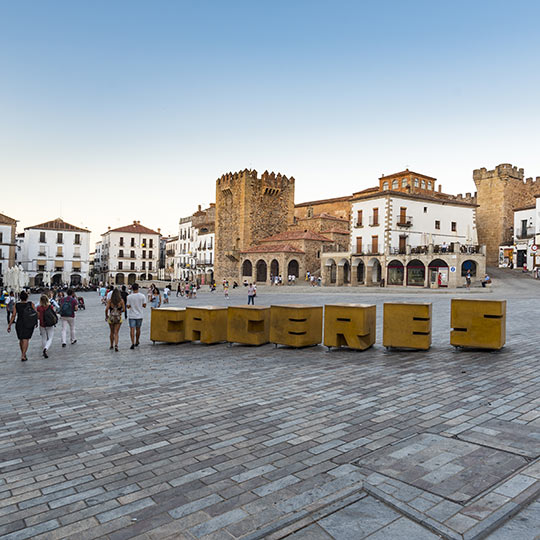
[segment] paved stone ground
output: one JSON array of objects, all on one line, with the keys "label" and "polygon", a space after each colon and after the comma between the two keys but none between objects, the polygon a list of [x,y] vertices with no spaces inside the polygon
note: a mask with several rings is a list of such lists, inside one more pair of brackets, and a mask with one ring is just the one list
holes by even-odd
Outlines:
[{"label": "paved stone ground", "polygon": [[[47,361],[40,357],[40,336],[33,336],[26,364],[20,362],[15,335],[0,334],[1,389],[0,402],[0,537],[12,539],[101,538],[121,539],[308,538],[475,538],[495,528],[491,538],[537,539],[540,524],[537,497],[539,480],[540,380],[536,339],[540,309],[537,303],[540,283],[532,280],[501,279],[488,291],[470,291],[469,297],[508,298],[507,346],[500,352],[454,351],[449,345],[449,300],[466,292],[409,292],[291,287],[259,289],[258,303],[376,302],[379,330],[384,300],[433,301],[433,348],[427,352],[388,352],[379,344],[364,353],[343,350],[328,352],[321,346],[298,350],[288,348],[150,344],[148,319],[140,349],[129,351],[127,327],[121,329],[120,353],[110,352],[103,312],[95,294],[86,295],[87,310],[78,315],[78,344],[61,349],[58,334]],[[190,303],[226,305],[245,302],[245,290],[234,291],[227,302],[221,293],[203,293]],[[401,452],[385,465],[376,457]],[[172,297],[172,305],[185,305],[189,301]],[[489,456],[491,469],[482,461]]]}]

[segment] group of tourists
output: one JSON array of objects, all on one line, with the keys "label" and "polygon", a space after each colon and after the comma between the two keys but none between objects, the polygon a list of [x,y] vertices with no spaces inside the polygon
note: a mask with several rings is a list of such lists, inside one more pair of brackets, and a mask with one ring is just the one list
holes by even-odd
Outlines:
[{"label": "group of tourists", "polygon": [[70,341],[72,345],[77,342],[75,328],[75,315],[79,308],[79,301],[71,288],[65,294],[61,291],[49,291],[41,295],[37,308],[29,299],[28,293],[23,289],[16,300],[14,292],[10,292],[6,306],[8,317],[7,331],[11,333],[11,327],[15,325],[21,353],[21,361],[26,361],[29,342],[36,327],[39,327],[42,344],[42,354],[44,358],[48,358],[48,352],[53,342],[54,330],[60,319],[62,326],[61,339],[62,347],[66,347],[68,328],[70,335]]},{"label": "group of tourists", "polygon": [[[130,349],[132,350],[139,346],[141,330],[143,319],[143,310],[146,306],[147,299],[144,294],[140,293],[138,283],[131,284],[131,292],[128,294],[125,286],[120,290],[114,286],[110,292],[110,296],[107,298],[105,310],[105,320],[109,324],[110,332],[109,336],[110,344],[110,350],[114,349],[117,353],[119,349],[119,332],[124,318],[127,318],[129,324],[131,344]],[[161,297],[158,289],[155,287],[149,290],[149,300],[152,306],[156,303],[157,308],[161,303]]]}]

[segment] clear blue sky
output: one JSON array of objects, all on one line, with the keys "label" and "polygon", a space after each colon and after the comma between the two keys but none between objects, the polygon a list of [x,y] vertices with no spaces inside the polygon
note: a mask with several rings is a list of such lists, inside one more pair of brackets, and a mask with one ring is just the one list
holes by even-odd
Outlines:
[{"label": "clear blue sky", "polygon": [[225,172],[249,168],[278,171],[296,178],[296,202],[342,195],[373,185],[381,175],[409,168],[438,178],[447,192],[473,191],[472,169],[507,162],[524,167],[527,176],[540,176],[540,43],[538,36],[540,1],[316,1],[95,0],[91,1],[0,0],[0,175],[3,197],[0,209],[26,226],[59,216],[92,229],[95,241],[108,225],[117,226],[136,220],[174,234],[179,218],[214,200],[215,179]]}]

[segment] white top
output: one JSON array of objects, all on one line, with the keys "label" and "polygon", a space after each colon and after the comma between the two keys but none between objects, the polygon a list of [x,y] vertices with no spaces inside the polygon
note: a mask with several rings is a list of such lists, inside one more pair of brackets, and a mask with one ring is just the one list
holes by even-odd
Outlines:
[{"label": "white top", "polygon": [[128,319],[143,319],[143,309],[146,305],[146,299],[145,295],[139,292],[140,293],[135,293],[129,294],[127,298],[128,312]]}]

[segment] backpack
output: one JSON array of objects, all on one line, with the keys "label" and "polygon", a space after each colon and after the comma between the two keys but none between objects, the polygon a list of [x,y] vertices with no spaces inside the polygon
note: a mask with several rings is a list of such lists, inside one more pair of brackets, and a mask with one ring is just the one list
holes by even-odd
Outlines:
[{"label": "backpack", "polygon": [[72,317],[74,313],[74,311],[72,303],[72,297],[68,297],[70,298],[64,298],[62,304],[61,302],[60,311],[60,315],[63,317]]},{"label": "backpack", "polygon": [[55,326],[58,322],[58,317],[51,306],[49,306],[43,313],[43,322],[45,327],[50,327]]},{"label": "backpack", "polygon": [[30,329],[34,328],[37,324],[38,320],[38,316],[37,311],[33,308],[31,303],[27,303],[22,313],[22,326],[26,329]]}]

